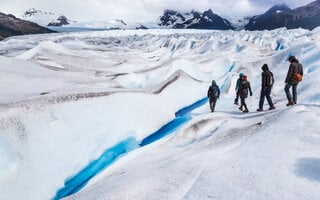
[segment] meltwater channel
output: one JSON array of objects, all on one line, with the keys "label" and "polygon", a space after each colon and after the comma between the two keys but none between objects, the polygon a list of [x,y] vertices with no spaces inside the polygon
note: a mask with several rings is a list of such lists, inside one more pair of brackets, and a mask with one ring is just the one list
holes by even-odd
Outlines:
[{"label": "meltwater channel", "polygon": [[181,109],[175,113],[175,118],[163,126],[158,130],[152,133],[141,141],[139,142],[133,137],[128,138],[120,142],[114,146],[108,149],[97,159],[93,161],[75,176],[71,177],[65,181],[65,186],[58,191],[53,199],[57,200],[73,194],[77,192],[83,188],[88,182],[92,178],[113,163],[122,156],[129,152],[152,143],[162,138],[167,135],[172,133],[182,127],[186,123],[191,120],[190,112],[199,107],[205,104],[208,100],[208,98],[204,98],[188,106]]}]

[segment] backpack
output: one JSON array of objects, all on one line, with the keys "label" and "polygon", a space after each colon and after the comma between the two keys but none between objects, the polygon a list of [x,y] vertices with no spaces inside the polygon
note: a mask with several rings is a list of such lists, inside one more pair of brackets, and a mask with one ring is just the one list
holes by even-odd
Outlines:
[{"label": "backpack", "polygon": [[209,86],[211,87],[210,96],[211,98],[215,97],[215,98],[219,96],[219,90],[218,86]]},{"label": "backpack", "polygon": [[302,81],[302,75],[298,73],[293,73],[291,78],[294,83],[298,83]]},{"label": "backpack", "polygon": [[295,66],[294,64],[294,72],[291,77],[291,81],[294,83],[298,83],[302,81],[302,75],[298,72],[300,71],[297,63]]},{"label": "backpack", "polygon": [[274,77],[272,72],[270,71],[269,70],[270,74],[269,81],[269,86],[273,86],[274,82]]}]

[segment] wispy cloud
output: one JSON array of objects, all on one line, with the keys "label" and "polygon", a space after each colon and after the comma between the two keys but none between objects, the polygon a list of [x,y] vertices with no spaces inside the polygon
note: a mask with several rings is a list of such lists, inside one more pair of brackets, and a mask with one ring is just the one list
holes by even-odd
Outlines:
[{"label": "wispy cloud", "polygon": [[264,11],[275,4],[284,3],[293,8],[312,2],[312,0],[271,0],[267,1],[263,0],[196,0],[198,1],[190,0],[67,0],[57,0],[53,1],[45,0],[0,0],[0,12],[11,13],[19,16],[28,9],[33,8],[65,15],[71,19],[80,21],[101,20],[113,20],[118,18],[130,21],[154,21],[162,14],[164,9],[172,9],[180,11],[189,11],[192,9],[203,11],[211,8],[216,13],[223,16],[244,16],[258,14]]}]

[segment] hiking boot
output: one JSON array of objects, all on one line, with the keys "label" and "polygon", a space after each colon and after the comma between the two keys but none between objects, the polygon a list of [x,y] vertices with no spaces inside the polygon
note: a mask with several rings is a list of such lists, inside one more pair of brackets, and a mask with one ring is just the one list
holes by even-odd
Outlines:
[{"label": "hiking boot", "polygon": [[275,108],[275,106],[272,106],[268,109],[270,110],[274,110]]},{"label": "hiking boot", "polygon": [[238,105],[238,102],[235,101],[234,104],[237,105]]},{"label": "hiking boot", "polygon": [[259,108],[255,111],[260,112],[264,110],[261,108]]},{"label": "hiking boot", "polygon": [[248,113],[249,111],[250,110],[246,109],[242,112],[244,113]]},{"label": "hiking boot", "polygon": [[241,107],[237,108],[241,111],[243,111],[243,108]]},{"label": "hiking boot", "polygon": [[295,104],[293,103],[295,102],[291,101],[287,103],[286,106],[291,106]]}]

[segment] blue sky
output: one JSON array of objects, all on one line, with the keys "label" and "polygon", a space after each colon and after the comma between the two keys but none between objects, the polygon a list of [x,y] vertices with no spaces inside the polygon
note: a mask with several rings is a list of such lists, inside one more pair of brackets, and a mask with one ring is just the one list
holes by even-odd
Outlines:
[{"label": "blue sky", "polygon": [[[53,1],[49,0],[0,0],[0,12],[15,14],[19,17],[22,13],[30,8],[34,8],[59,14],[64,14],[70,19],[79,21],[102,20],[107,20],[122,19],[132,21],[153,21],[161,15],[164,9],[173,9],[183,11],[194,9],[202,11],[212,7],[214,12],[223,16],[242,16],[259,14],[269,8],[274,4],[285,3],[290,7],[293,8],[312,2],[314,0],[271,0],[267,1],[263,0],[231,0],[227,1],[223,0],[197,0],[197,4],[192,0],[67,0],[57,0]],[[237,8],[231,10],[230,8]]]}]

